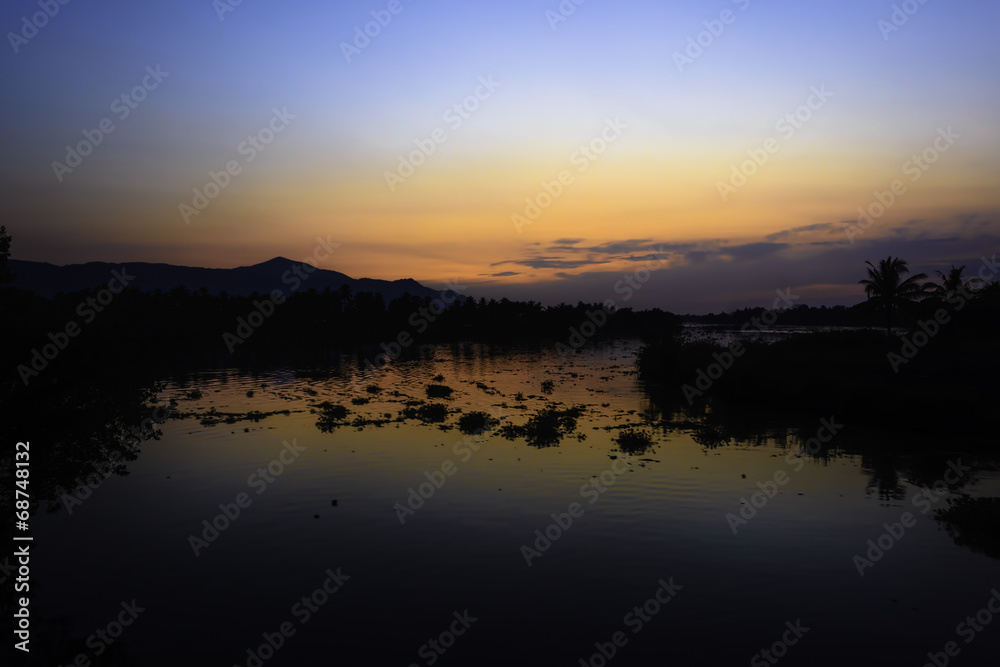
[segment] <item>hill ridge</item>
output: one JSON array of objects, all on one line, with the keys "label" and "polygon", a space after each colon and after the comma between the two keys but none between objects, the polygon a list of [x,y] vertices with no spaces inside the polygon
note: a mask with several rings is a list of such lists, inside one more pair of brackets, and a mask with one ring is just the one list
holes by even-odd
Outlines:
[{"label": "hill ridge", "polygon": [[122,272],[128,286],[147,291],[169,291],[179,286],[197,292],[203,288],[210,294],[217,295],[223,292],[235,296],[246,296],[254,293],[265,294],[279,288],[286,294],[297,291],[337,289],[347,286],[355,293],[370,292],[381,294],[387,302],[408,292],[414,296],[438,296],[439,292],[411,278],[388,280],[372,278],[353,278],[337,271],[315,267],[310,264],[278,256],[256,264],[231,268],[192,267],[158,262],[105,262],[97,261],[75,264],[57,265],[46,262],[10,259],[9,266],[15,277],[13,285],[48,298],[58,294],[105,286],[112,280],[114,271]]}]

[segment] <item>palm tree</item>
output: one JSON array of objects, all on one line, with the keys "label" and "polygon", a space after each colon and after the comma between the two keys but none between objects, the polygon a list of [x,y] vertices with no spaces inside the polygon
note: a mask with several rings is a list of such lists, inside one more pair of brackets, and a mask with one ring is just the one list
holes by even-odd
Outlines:
[{"label": "palm tree", "polygon": [[923,286],[928,296],[936,299],[947,300],[956,296],[969,297],[970,289],[982,283],[979,278],[963,279],[963,273],[966,266],[956,267],[953,264],[947,274],[937,270],[940,284],[931,282],[927,283]]},{"label": "palm tree", "polygon": [[921,272],[902,280],[903,275],[910,272],[906,260],[890,256],[879,261],[877,268],[871,261],[866,261],[869,278],[860,280],[859,284],[864,285],[868,304],[882,309],[886,318],[887,336],[891,336],[891,327],[893,314],[926,295],[919,281],[927,279],[927,275]]}]

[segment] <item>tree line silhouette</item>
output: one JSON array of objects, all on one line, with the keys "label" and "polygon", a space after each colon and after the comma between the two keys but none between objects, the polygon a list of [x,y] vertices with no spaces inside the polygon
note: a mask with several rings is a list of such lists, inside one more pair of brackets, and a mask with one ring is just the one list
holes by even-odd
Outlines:
[{"label": "tree line silhouette", "polygon": [[[738,422],[760,421],[756,414],[786,422],[807,414],[833,413],[854,424],[885,431],[887,438],[932,437],[939,447],[941,435],[991,443],[988,420],[1000,394],[995,379],[1000,367],[997,327],[1000,323],[1000,283],[965,277],[963,265],[938,273],[936,282],[921,273],[910,276],[907,261],[891,256],[874,263],[866,262],[867,276],[858,281],[866,290],[866,300],[852,307],[829,309],[827,319],[841,318],[841,323],[866,321],[885,330],[864,329],[802,333],[771,342],[738,339],[738,355],[730,345],[669,331],[646,342],[636,358],[640,377],[661,387],[659,401],[692,418],[730,414],[739,415]],[[789,324],[810,311],[798,307],[778,314],[777,325]]]}]

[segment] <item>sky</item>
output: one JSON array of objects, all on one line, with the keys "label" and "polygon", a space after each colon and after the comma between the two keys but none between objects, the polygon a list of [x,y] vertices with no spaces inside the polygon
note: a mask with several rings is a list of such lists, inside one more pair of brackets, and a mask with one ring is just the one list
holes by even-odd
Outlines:
[{"label": "sky", "polygon": [[771,303],[779,289],[815,306],[859,302],[866,261],[893,255],[928,273],[964,264],[972,275],[1000,246],[1000,40],[995,39],[1000,3],[984,0],[771,0],[722,0],[679,2],[587,0],[357,0],[349,1],[183,0],[168,2],[10,0],[1,8],[4,141],[0,153],[1,220],[13,238],[12,257],[54,263],[146,261],[221,268],[255,264],[277,256],[304,260],[321,245],[339,244],[320,266],[360,278],[414,278],[436,289],[449,280],[470,295],[558,303],[614,301],[616,306],[698,313]]}]

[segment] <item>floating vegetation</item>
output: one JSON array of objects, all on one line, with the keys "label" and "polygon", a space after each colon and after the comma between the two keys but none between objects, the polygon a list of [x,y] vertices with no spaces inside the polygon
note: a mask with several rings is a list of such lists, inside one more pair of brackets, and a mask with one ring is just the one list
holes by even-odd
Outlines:
[{"label": "floating vegetation", "polygon": [[560,409],[552,407],[544,409],[532,416],[522,427],[507,423],[499,431],[502,436],[508,439],[524,438],[529,445],[537,447],[545,447],[557,445],[563,437],[570,435],[576,428],[578,419],[583,413],[585,408],[580,406],[564,409]]},{"label": "floating vegetation", "polygon": [[547,395],[552,393],[554,389],[554,382],[551,380],[546,380],[541,383],[541,389],[542,393]]},{"label": "floating vegetation", "polygon": [[490,395],[496,395],[501,393],[498,390],[489,386],[484,383],[480,382],[476,382],[476,387],[481,390]]},{"label": "floating vegetation", "polygon": [[935,511],[935,518],[942,522],[956,545],[968,547],[973,551],[994,558],[1000,559],[1000,497],[987,497],[973,498],[965,495],[950,501],[949,508]]},{"label": "floating vegetation", "polygon": [[438,383],[442,382],[446,379],[445,378],[442,374],[437,374],[433,379],[433,381]]},{"label": "floating vegetation", "polygon": [[373,384],[366,386],[366,392],[370,394],[379,394],[382,392],[382,388],[380,386]]},{"label": "floating vegetation", "polygon": [[361,430],[366,426],[373,426],[380,427],[393,421],[391,418],[383,419],[373,418],[369,418],[358,416],[351,422],[351,426]]},{"label": "floating vegetation", "polygon": [[331,432],[334,428],[344,425],[348,412],[347,408],[342,405],[332,403],[327,401],[322,403],[317,406],[320,410],[320,416],[317,422],[317,426],[319,430],[326,433]]},{"label": "floating vegetation", "polygon": [[514,398],[514,400],[521,402],[526,400],[524,394],[521,392],[517,392],[517,393]]},{"label": "floating vegetation", "polygon": [[654,445],[654,440],[648,432],[641,430],[628,429],[620,432],[613,440],[624,453],[632,455],[639,455],[643,454]]},{"label": "floating vegetation", "polygon": [[316,406],[322,411],[320,413],[333,419],[344,419],[348,413],[348,410],[344,405],[336,404],[326,401]]},{"label": "floating vegetation", "polygon": [[418,407],[407,407],[400,413],[404,419],[417,419],[426,423],[437,423],[444,422],[447,418],[448,411],[445,405],[437,403],[423,404]]},{"label": "floating vegetation", "polygon": [[351,399],[352,404],[357,405],[364,405],[369,403],[370,399],[366,397],[355,397]]},{"label": "floating vegetation", "polygon": [[488,413],[479,411],[474,411],[463,414],[458,421],[458,427],[461,432],[465,434],[477,434],[485,431],[492,430],[495,423]]},{"label": "floating vegetation", "polygon": [[691,432],[691,437],[694,442],[709,449],[711,449],[732,444],[734,440],[724,427],[705,423],[699,423]]},{"label": "floating vegetation", "polygon": [[431,384],[426,387],[426,393],[429,398],[450,398],[454,391],[453,388],[439,384]]},{"label": "floating vegetation", "polygon": [[200,389],[194,389],[186,392],[185,397],[192,400],[196,400],[201,399],[203,395]]},{"label": "floating vegetation", "polygon": [[201,417],[200,422],[203,426],[213,426],[219,424],[234,424],[241,421],[245,421],[258,422],[268,417],[275,415],[290,415],[292,411],[286,409],[277,411],[265,412],[253,410],[241,413],[219,412],[213,407],[208,412],[201,415],[193,412],[185,412],[175,411],[170,414],[170,418],[181,419]]}]

